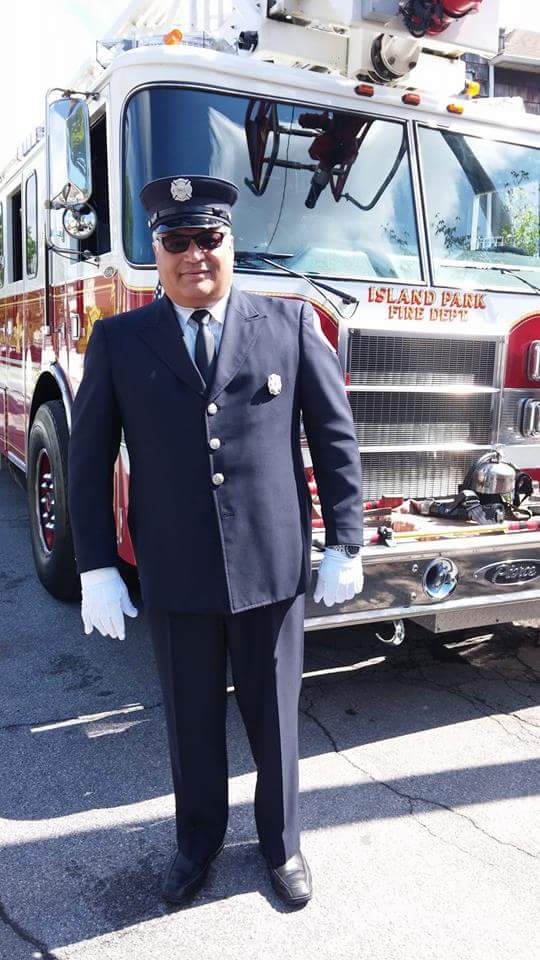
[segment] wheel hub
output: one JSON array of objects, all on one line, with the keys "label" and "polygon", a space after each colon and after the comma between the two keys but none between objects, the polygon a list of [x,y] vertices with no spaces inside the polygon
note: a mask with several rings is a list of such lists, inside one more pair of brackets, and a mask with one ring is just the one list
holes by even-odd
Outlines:
[{"label": "wheel hub", "polygon": [[55,511],[54,478],[49,456],[46,450],[42,449],[39,453],[36,475],[37,486],[36,499],[37,514],[42,542],[47,552],[51,552],[54,544],[55,530]]}]

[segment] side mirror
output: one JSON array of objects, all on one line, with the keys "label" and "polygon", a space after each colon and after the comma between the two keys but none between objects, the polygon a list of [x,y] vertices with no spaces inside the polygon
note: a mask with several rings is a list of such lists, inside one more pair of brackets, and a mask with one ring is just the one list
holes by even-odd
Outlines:
[{"label": "side mirror", "polygon": [[51,103],[48,108],[48,155],[49,177],[49,204],[54,209],[76,206],[87,201],[92,193],[89,112],[87,103],[82,100],[63,97]]},{"label": "side mirror", "polygon": [[67,208],[64,212],[62,221],[65,231],[72,237],[78,240],[84,240],[89,238],[95,231],[97,224],[97,216],[93,207],[88,204],[82,204]]}]

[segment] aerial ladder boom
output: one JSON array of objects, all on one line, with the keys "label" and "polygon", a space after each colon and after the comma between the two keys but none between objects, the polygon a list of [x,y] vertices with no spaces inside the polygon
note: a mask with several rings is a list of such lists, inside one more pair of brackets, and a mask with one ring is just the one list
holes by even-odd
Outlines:
[{"label": "aerial ladder boom", "polygon": [[365,79],[380,83],[427,89],[433,92],[458,92],[465,75],[461,54],[467,51],[490,57],[498,52],[500,0],[337,0],[171,0],[133,0],[111,26],[108,34],[98,46],[109,50],[109,57],[135,46],[166,42],[197,42],[236,54],[298,67],[336,73],[352,78]]}]

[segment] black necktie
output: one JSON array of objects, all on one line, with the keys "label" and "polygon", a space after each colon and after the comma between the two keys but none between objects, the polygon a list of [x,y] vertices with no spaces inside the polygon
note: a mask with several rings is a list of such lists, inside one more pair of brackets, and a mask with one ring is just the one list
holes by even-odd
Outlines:
[{"label": "black necktie", "polygon": [[195,345],[195,362],[207,386],[212,372],[215,356],[215,343],[213,334],[210,328],[210,322],[211,316],[210,312],[204,309],[199,309],[192,312],[190,319],[192,319],[198,324],[198,328]]}]

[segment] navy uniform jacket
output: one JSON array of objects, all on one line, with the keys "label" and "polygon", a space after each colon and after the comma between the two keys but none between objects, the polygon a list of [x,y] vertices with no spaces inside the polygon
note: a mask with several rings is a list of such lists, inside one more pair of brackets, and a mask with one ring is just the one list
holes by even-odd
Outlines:
[{"label": "navy uniform jacket", "polygon": [[[362,542],[361,466],[356,437],[339,360],[314,327],[312,307],[302,301],[247,294],[232,288],[212,384],[207,390],[189,354],[172,304],[166,296],[141,308],[97,321],[87,346],[83,377],[74,400],[68,466],[68,501],[79,573],[118,564],[112,490],[113,473],[123,426],[130,464],[128,524],[134,545],[143,599],[148,606],[184,612],[236,612],[295,596],[307,590],[311,577],[311,499],[305,478],[299,438],[301,414],[312,457],[326,531],[326,544]],[[279,374],[283,390],[272,396],[266,383],[270,374]],[[221,440],[217,451],[208,445],[211,437]],[[212,481],[217,473],[225,478],[219,486]]]}]

